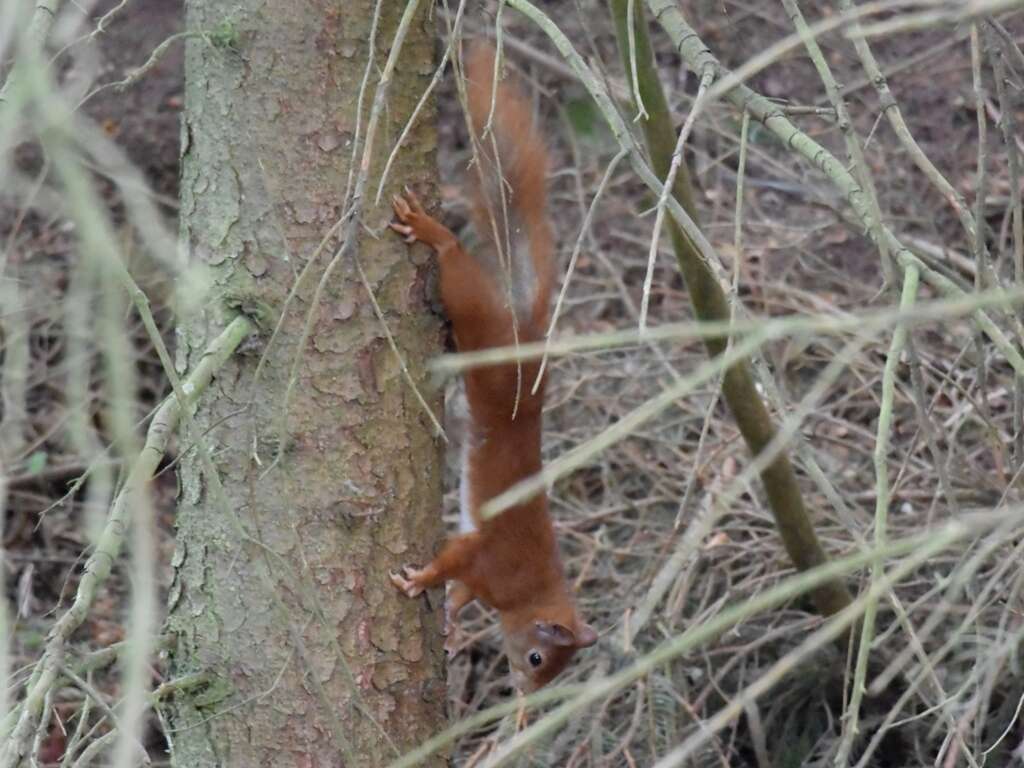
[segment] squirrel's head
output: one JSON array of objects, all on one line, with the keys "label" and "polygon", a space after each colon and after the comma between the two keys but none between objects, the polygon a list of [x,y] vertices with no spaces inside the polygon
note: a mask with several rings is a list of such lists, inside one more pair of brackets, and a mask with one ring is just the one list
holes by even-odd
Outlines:
[{"label": "squirrel's head", "polygon": [[530,693],[544,686],[558,675],[568,664],[577,650],[593,645],[598,639],[597,632],[590,626],[577,620],[571,621],[571,626],[561,623],[537,620],[520,629],[505,632],[505,645],[511,668],[513,687],[524,693]]}]

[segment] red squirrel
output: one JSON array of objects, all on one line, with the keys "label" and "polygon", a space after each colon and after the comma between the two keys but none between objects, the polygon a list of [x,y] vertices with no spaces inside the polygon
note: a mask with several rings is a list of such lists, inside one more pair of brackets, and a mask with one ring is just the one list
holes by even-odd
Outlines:
[{"label": "red squirrel", "polygon": [[[447,581],[453,581],[445,614],[450,633],[459,611],[475,598],[498,610],[514,687],[526,693],[541,688],[564,669],[578,649],[595,644],[598,633],[580,619],[562,568],[545,493],[540,494],[485,521],[478,512],[484,503],[541,469],[543,382],[532,392],[540,363],[533,361],[473,368],[464,375],[470,422],[462,455],[460,535],[450,538],[435,559],[422,570],[406,566],[401,574],[391,574],[392,583],[410,598]],[[433,248],[439,261],[441,297],[460,352],[542,340],[548,321],[553,278],[553,233],[546,209],[547,150],[532,121],[529,103],[520,89],[506,80],[499,81],[493,100],[495,53],[490,45],[478,42],[469,53],[466,68],[468,106],[480,166],[471,170],[473,223],[486,245],[471,257],[448,228],[425,212],[411,191],[393,201],[397,221],[390,226],[410,243],[422,242]],[[511,273],[510,290],[504,285],[499,251],[506,254]]]}]

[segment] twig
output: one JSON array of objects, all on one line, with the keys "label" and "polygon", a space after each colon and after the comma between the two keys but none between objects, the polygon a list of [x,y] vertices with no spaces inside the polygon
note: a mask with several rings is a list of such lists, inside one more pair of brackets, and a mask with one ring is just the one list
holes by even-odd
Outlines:
[{"label": "twig", "polygon": [[[975,274],[974,291],[980,291],[995,279],[988,276],[989,264],[988,253],[985,247],[985,202],[987,182],[986,168],[988,160],[987,118],[984,106],[986,99],[981,73],[982,50],[978,23],[973,23],[970,29],[972,86],[975,99],[975,109],[978,133],[977,146],[977,168],[974,213],[975,227],[972,245],[978,267]],[[977,350],[977,386],[980,393],[979,409],[985,421],[991,419],[988,406],[988,374],[987,351],[983,335],[976,330],[975,339]]]},{"label": "twig", "polygon": [[900,15],[888,20],[865,26],[859,30],[847,30],[846,35],[851,38],[858,36],[869,37],[880,37],[918,30],[945,24],[955,24],[995,15],[1021,6],[1023,0],[971,0],[963,3],[940,4],[938,9]]},{"label": "twig", "polygon": [[124,91],[138,83],[142,79],[157,65],[173,44],[179,40],[186,40],[192,38],[200,38],[209,42],[209,35],[204,32],[190,32],[186,31],[173,34],[160,43],[152,52],[148,58],[143,64],[127,73],[122,80],[102,84],[83,97],[75,107],[79,109],[101,92],[112,89],[119,93]]},{"label": "twig", "polygon": [[[22,49],[22,54],[27,48],[34,56],[41,52],[45,44],[51,28],[64,0],[38,0],[36,4],[30,20],[23,33],[19,44]],[[14,66],[0,90],[0,116],[9,105],[9,93],[16,79],[19,75],[19,66]],[[5,20],[10,24],[9,33],[18,30],[21,21],[15,13],[15,17]],[[32,57],[22,55],[19,59],[23,62]],[[5,46],[0,45],[0,53]]]},{"label": "twig", "polygon": [[1013,37],[1003,25],[997,19],[991,18],[986,21],[999,40],[1001,45],[1005,52],[1014,61],[1010,65],[1016,72],[1019,77],[1024,77],[1024,53],[1017,44]]},{"label": "twig", "polygon": [[[643,153],[613,104],[604,85],[597,79],[569,40],[551,19],[527,0],[507,0],[507,4],[525,15],[545,32],[569,63],[576,75],[595,101],[598,108],[610,127],[615,138],[621,148],[627,151],[631,166],[645,185],[658,196],[662,195],[663,185],[646,161]],[[720,261],[713,247],[685,209],[673,196],[668,196],[666,204],[669,212],[693,245],[696,253],[708,270],[718,277],[720,272]]]},{"label": "twig", "polygon": [[380,205],[381,197],[392,166],[414,125],[420,113],[443,76],[457,38],[460,32],[465,8],[467,0],[460,0],[455,16],[453,32],[448,44],[445,48],[440,62],[436,68],[430,83],[424,90],[412,113],[395,143],[384,166],[377,183],[377,191],[374,198],[374,205]]},{"label": "twig", "polygon": [[[643,288],[638,329],[642,332],[647,329],[647,317],[655,263],[658,249],[668,195],[675,193],[677,175],[683,164],[683,155],[686,142],[705,99],[715,74],[713,68],[707,67],[701,74],[696,98],[692,107],[687,116],[671,154],[671,160],[661,193],[656,206],[656,215],[649,249],[647,267]],[[690,187],[689,181],[684,176],[681,186]],[[630,0],[630,18],[632,18],[632,0]],[[650,119],[645,113],[644,120]]]},{"label": "twig", "polygon": [[[92,698],[85,697],[78,711],[78,721],[76,725],[75,730],[70,739],[66,740],[65,753],[61,763],[61,768],[70,768],[73,757],[86,734],[91,712]],[[86,677],[91,683],[91,670]]]},{"label": "twig", "polygon": [[[71,150],[67,131],[51,131],[42,136],[44,145],[53,158],[55,171],[63,184],[81,243],[86,271],[96,276],[106,296],[100,314],[100,337],[106,340],[103,350],[108,376],[108,419],[126,461],[133,467],[140,463],[142,455],[134,429],[130,405],[134,397],[134,371],[124,345],[117,343],[122,320],[120,302],[112,272],[123,266],[119,260],[109,258],[109,248],[114,239],[107,219],[98,211],[90,182]],[[130,764],[134,758],[136,735],[140,730],[148,660],[155,620],[155,593],[153,525],[147,489],[155,464],[130,487],[131,473],[125,487],[130,489],[130,512],[125,512],[119,540],[111,546],[115,557],[129,526],[133,533],[132,560],[133,596],[128,634],[129,642],[125,675],[126,701],[113,764],[119,768]],[[24,745],[17,733],[17,728],[40,729],[38,695],[33,703],[31,689],[21,710],[21,717],[12,740],[15,750],[0,754],[0,766],[23,756]],[[58,624],[51,632],[51,639],[60,646],[56,653],[49,642],[36,670],[42,669],[47,683],[42,693],[43,703],[57,681],[52,670],[47,669],[47,661],[60,664],[66,637],[57,632]],[[45,67],[34,67],[28,75],[36,87],[43,87],[48,80]],[[82,605],[78,625],[85,619],[88,603]],[[31,51],[26,60],[31,65],[35,60]],[[64,105],[54,105],[55,114]],[[180,395],[177,402],[186,402]]]},{"label": "twig", "polygon": [[[626,46],[626,57],[632,84],[632,98],[637,111],[634,121],[647,120],[648,116],[641,91],[637,67],[636,45],[637,47],[635,0],[627,0],[627,10],[626,15],[627,33],[625,38]],[[646,306],[641,309],[641,329],[645,326]],[[666,187],[671,185],[666,181]],[[663,210],[663,205],[659,207]]]},{"label": "twig", "polygon": [[510,487],[481,506],[480,513],[484,519],[488,519],[552,486],[556,480],[586,465],[598,454],[636,430],[696,387],[713,378],[718,372],[747,358],[752,351],[766,342],[768,336],[763,331],[755,332],[736,343],[733,349],[703,363],[691,373],[682,377],[653,398],[621,418],[594,437],[546,464],[540,472]]},{"label": "twig", "polygon": [[[526,697],[522,702],[527,708],[562,698],[570,699],[506,743],[498,756],[487,766],[494,766],[563,725],[573,714],[631,684],[677,657],[705,644],[748,617],[782,604],[820,584],[857,570],[876,561],[915,553],[907,560],[919,563],[957,542],[970,538],[1003,520],[1008,511],[1002,514],[988,514],[969,516],[949,522],[937,530],[889,542],[884,549],[862,552],[836,559],[811,570],[793,575],[750,599],[726,608],[708,621],[694,625],[681,634],[668,640],[624,669],[608,677],[589,681],[583,686],[545,688]],[[447,745],[461,735],[515,711],[516,702],[504,702],[467,719],[426,741],[394,763],[388,768],[410,768]],[[1016,507],[1013,511],[1016,520],[1024,511]],[[832,627],[843,622],[832,620],[825,626]]]},{"label": "twig", "polygon": [[[1007,154],[1012,222],[1012,257],[1014,280],[1017,285],[1024,284],[1024,210],[1021,191],[1022,175],[1021,160],[1017,143],[1018,134],[1013,105],[1006,86],[1007,74],[1004,57],[997,46],[992,46],[992,55],[997,97],[1000,105],[1000,119],[999,124]],[[1014,384],[1013,443],[1013,461],[1018,469],[1024,465],[1024,383],[1018,378]],[[1006,50],[1013,50],[1020,56],[1020,49],[1015,46],[1006,31],[995,20],[990,20],[989,25]],[[1024,55],[1020,64],[1024,75]]]},{"label": "twig", "polygon": [[828,334],[837,334],[860,329],[886,329],[897,323],[923,325],[930,321],[975,313],[981,308],[1024,304],[1024,286],[1012,289],[998,289],[976,294],[960,293],[956,296],[917,304],[911,312],[901,313],[897,308],[871,309],[839,315],[787,315],[779,317],[757,317],[736,320],[733,324],[727,320],[669,323],[651,328],[641,335],[635,328],[611,332],[591,334],[551,341],[492,348],[483,351],[446,354],[433,361],[430,368],[440,374],[454,375],[475,367],[505,362],[538,359],[545,354],[554,357],[599,350],[609,350],[649,342],[691,339],[724,338],[730,334],[736,336],[765,331],[770,339],[811,331]]},{"label": "twig", "polygon": [[[674,583],[682,566],[717,520],[713,507],[709,507],[708,514],[688,526],[683,538],[671,556],[667,558],[653,578],[644,600],[639,605],[624,633],[623,647],[626,651],[630,648],[639,632],[649,619],[656,607]],[[742,250],[742,221],[744,182],[746,177],[747,141],[749,126],[749,116],[744,112],[741,128],[736,193],[736,213],[734,225],[734,262],[730,327],[735,323],[737,306],[736,297]],[[701,466],[706,439],[709,433],[713,413],[721,394],[721,378],[720,376],[706,411],[694,456],[694,466]],[[682,525],[683,515],[689,505],[698,474],[694,471],[689,477],[678,508],[673,531],[678,531]],[[730,335],[728,343],[733,345],[735,337]]]},{"label": "twig", "polygon": [[[132,508],[139,496],[144,494],[149,480],[165,454],[168,442],[182,414],[182,407],[176,397],[170,397],[158,410],[149,427],[145,443],[113,503],[109,515],[92,554],[87,561],[72,604],[54,625],[42,655],[28,683],[26,696],[21,705],[16,725],[11,731],[7,722],[0,724],[0,738],[6,737],[6,743],[0,755],[0,766],[13,768],[24,755],[47,692],[54,684],[64,663],[65,642],[84,621],[99,589],[109,575],[112,566],[118,557],[125,537]],[[185,408],[191,408],[209,384],[216,372],[255,329],[252,320],[240,316],[235,318],[207,348],[193,371],[181,384],[186,397]]]},{"label": "twig", "polygon": [[[833,617],[798,646],[776,662],[753,683],[705,722],[697,732],[654,764],[654,768],[676,768],[719,731],[742,712],[745,706],[766,693],[795,669],[798,661],[817,649],[834,640],[854,625],[869,602],[875,601],[931,557],[952,543],[949,539],[951,532],[943,531],[921,545],[921,550],[909,555],[888,573],[872,583],[869,589],[840,613]],[[874,558],[870,563],[873,569],[884,558]]]},{"label": "twig", "polygon": [[[978,245],[976,237],[977,223],[962,195],[934,165],[914,138],[904,118],[898,102],[892,92],[866,38],[858,34],[859,21],[855,20],[851,24],[851,39],[864,71],[877,93],[881,110],[910,159],[939,192],[956,214],[973,247]],[[853,0],[839,0],[839,7],[845,13],[852,13],[856,7]],[[982,239],[980,248],[986,248]],[[975,260],[980,261],[976,251]]]},{"label": "twig", "polygon": [[[362,155],[351,191],[352,206],[346,213],[347,224],[343,228],[342,243],[325,269],[314,291],[292,363],[282,403],[278,450],[274,460],[275,465],[287,447],[287,423],[290,400],[298,379],[298,368],[313,327],[319,314],[322,294],[336,268],[347,255],[359,259],[356,250],[358,232],[362,224],[362,212],[378,124],[386,102],[390,84],[405,39],[421,0],[410,0],[406,6],[391,44],[389,55],[379,79],[367,123]],[[444,430],[410,374],[402,356],[396,345],[392,345],[392,352],[398,356],[401,369],[418,402],[430,420],[437,435],[443,437]],[[383,316],[377,318],[383,322]]]},{"label": "twig", "polygon": [[556,299],[547,331],[544,341],[544,349],[542,353],[537,375],[531,390],[536,393],[546,368],[552,341],[563,303],[568,291],[578,258],[581,252],[583,243],[589,232],[593,218],[601,198],[610,181],[615,170],[619,163],[626,155],[626,150],[620,150],[608,164],[581,225],[580,230],[574,245],[561,289]]},{"label": "twig", "polygon": [[[593,703],[617,691],[681,654],[704,644],[748,616],[771,609],[785,601],[865,565],[892,557],[906,555],[905,561],[894,568],[890,574],[828,622],[795,651],[778,662],[740,697],[736,697],[712,719],[704,722],[697,733],[659,761],[655,768],[668,768],[676,765],[737,715],[748,697],[755,698],[766,691],[788,673],[796,659],[837,637],[856,621],[868,597],[876,597],[936,553],[975,534],[978,526],[991,527],[1004,515],[984,515],[970,521],[952,521],[936,531],[890,543],[884,548],[837,559],[789,578],[758,596],[726,609],[708,621],[700,624],[669,640],[625,669],[607,678],[589,682],[584,691],[560,706],[504,744],[488,764],[489,768],[496,768],[533,743],[559,728],[573,715]],[[1016,508],[1013,514],[1018,518],[1023,510]],[[391,767],[398,768],[411,764],[403,762]]]},{"label": "twig", "polygon": [[[9,602],[5,597],[0,603],[0,736],[3,736],[3,726],[7,719],[10,707],[9,681],[13,680],[11,673],[10,637],[12,633],[10,629]],[[7,484],[5,467],[0,466],[0,543],[5,540],[5,525],[7,514]],[[7,595],[7,548],[0,545],[0,594]]]},{"label": "twig", "polygon": [[[791,562],[801,571],[827,562],[828,557],[816,534],[784,442],[779,437],[767,407],[755,383],[752,368],[746,357],[742,357],[722,367],[721,387],[724,399],[756,464],[760,467],[760,478],[776,528]],[[701,84],[694,107],[677,140],[673,142],[672,120],[656,69],[646,27],[642,26],[637,35],[644,90],[649,106],[650,119],[643,124],[646,143],[656,173],[666,177],[658,212],[665,210],[661,204],[670,192],[692,214],[695,210],[688,174],[683,174],[677,183],[674,173],[682,167],[682,152],[685,139],[718,71],[713,60],[708,59],[694,70],[701,73]],[[684,278],[695,313],[701,320],[735,319],[736,303],[731,304],[722,287],[723,283],[700,258],[691,238],[673,226],[670,231],[680,273]],[[811,597],[817,611],[826,617],[836,613],[849,604],[852,598],[844,583],[837,581],[816,588]],[[723,338],[707,339],[704,346],[712,360],[726,357],[734,351],[730,335]],[[627,11],[620,0],[612,0],[611,5],[622,52],[623,13]],[[652,242],[651,258],[656,252],[657,242]],[[649,261],[648,280],[653,262]]]},{"label": "twig", "polygon": [[[931,457],[939,478],[939,484],[943,494],[953,511],[957,511],[959,503],[958,496],[951,483],[945,461],[940,449],[928,407],[921,362],[912,335],[908,335],[906,343],[913,395],[919,428],[924,433]],[[930,514],[928,524],[932,523]]]},{"label": "twig", "polygon": [[[481,138],[490,138],[492,142],[497,173],[499,178],[503,178],[500,166],[500,157],[495,144],[496,140],[492,133],[493,121],[497,106],[498,89],[504,62],[504,30],[502,22],[502,16],[505,6],[505,0],[498,0],[498,5],[493,24],[494,30],[494,64],[491,75],[491,101],[487,118],[481,133]],[[452,27],[449,34],[450,39],[456,39],[459,31],[457,27]],[[505,206],[504,194],[502,196],[502,205]]]},{"label": "twig", "polygon": [[[867,225],[872,219],[867,201],[856,180],[832,154],[793,125],[784,114],[769,101],[746,86],[738,83],[725,95],[737,108],[746,109],[785,144],[808,160],[838,186],[860,219]],[[646,0],[659,22],[679,48],[681,54],[691,67],[704,67],[710,59],[719,70],[719,84],[727,81],[729,77],[721,74],[721,66],[700,37],[687,22],[672,0]],[[930,269],[914,256],[883,223],[876,228],[868,228],[870,238],[881,237],[903,269],[915,265],[924,279],[942,293],[950,297],[961,296],[965,293],[950,280]],[[999,327],[981,310],[974,315],[974,320],[1005,357],[1019,376],[1024,376],[1024,358]]]},{"label": "twig", "polygon": [[[919,670],[908,679],[905,690],[890,709],[864,749],[856,768],[865,768],[889,731],[895,725],[900,712],[922,683],[931,676],[950,652],[961,645],[964,630],[975,625],[983,605],[990,599],[996,583],[1018,562],[1024,547],[1023,543],[1014,548],[995,571],[988,585],[979,593],[959,625],[946,635],[944,644],[923,662]],[[929,637],[955,602],[957,595],[1014,530],[1015,526],[1010,519],[987,536],[980,550],[958,568],[953,577],[953,583],[947,588],[937,587],[924,600],[941,594],[936,607],[921,630],[917,634],[917,640],[894,660],[887,669],[872,682],[868,692],[875,695],[887,688],[893,676],[917,653],[916,648]],[[1018,641],[1023,630],[1016,632]]]},{"label": "twig", "polygon": [[[120,729],[131,733],[131,728],[125,728],[117,715],[105,701],[102,694],[98,691],[87,681],[83,679],[66,664],[61,665],[61,675],[67,678],[98,706],[107,717]],[[137,739],[132,739],[137,756],[141,759],[144,764],[149,764],[148,754],[144,746]]]},{"label": "twig", "polygon": [[50,728],[50,723],[54,714],[53,705],[54,689],[52,688],[46,692],[41,718],[35,733],[29,759],[30,763],[34,766],[39,765],[39,756],[43,743],[49,732]]},{"label": "twig", "polygon": [[[877,548],[885,547],[887,539],[888,511],[891,494],[888,472],[888,457],[894,401],[896,372],[907,336],[906,328],[900,325],[894,332],[883,372],[881,397],[874,454],[874,462],[876,477],[876,498],[874,532],[874,543]],[[845,721],[835,761],[837,767],[845,768],[858,730],[859,709],[865,689],[867,666],[877,610],[877,598],[866,601],[850,699],[846,707]],[[905,312],[915,303],[920,273],[911,265],[904,273],[900,307]],[[883,564],[877,560],[872,566],[870,581],[873,586],[882,579]]]},{"label": "twig", "polygon": [[130,0],[121,0],[118,4],[110,10],[105,13],[97,22],[96,27],[90,37],[94,37],[105,32],[107,26],[118,13],[125,8]]},{"label": "twig", "polygon": [[[825,88],[827,96],[836,113],[838,127],[843,136],[849,161],[867,198],[867,204],[872,216],[872,221],[867,222],[867,226],[879,226],[883,220],[872,176],[839,85],[835,79],[827,62],[798,5],[796,0],[782,0],[782,4],[801,38]],[[879,246],[883,273],[886,283],[891,283],[895,277],[891,256],[883,238],[875,236]]]}]

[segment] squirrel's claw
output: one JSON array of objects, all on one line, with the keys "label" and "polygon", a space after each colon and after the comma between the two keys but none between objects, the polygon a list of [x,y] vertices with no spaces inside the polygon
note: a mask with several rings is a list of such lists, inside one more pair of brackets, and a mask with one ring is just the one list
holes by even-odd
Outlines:
[{"label": "squirrel's claw", "polygon": [[388,225],[395,232],[403,236],[405,242],[411,244],[416,243],[418,239],[412,227],[401,223],[393,222]]},{"label": "squirrel's claw", "polygon": [[402,196],[398,195],[394,195],[392,199],[392,205],[396,215],[400,220],[404,220],[411,212],[410,206]]},{"label": "squirrel's claw", "polygon": [[423,210],[418,200],[412,192],[406,186],[404,195],[394,195],[392,199],[392,205],[399,222],[390,222],[389,227],[396,232],[404,237],[405,243],[412,244],[418,241],[413,226],[409,225],[410,220],[419,215],[423,215]]},{"label": "squirrel's claw", "polygon": [[458,241],[451,231],[425,211],[414,193],[406,187],[405,193],[393,196],[392,203],[397,221],[391,223],[391,229],[402,235],[409,244],[421,242],[433,248],[438,254],[453,246],[458,247]]},{"label": "squirrel's claw", "polygon": [[407,184],[404,188],[404,193],[405,201],[414,213],[421,214],[425,213],[424,209],[417,196]]},{"label": "squirrel's claw", "polygon": [[418,584],[415,580],[417,571],[406,566],[403,566],[400,573],[390,572],[389,576],[392,584],[402,592],[409,598],[414,598],[423,592],[423,587]]}]

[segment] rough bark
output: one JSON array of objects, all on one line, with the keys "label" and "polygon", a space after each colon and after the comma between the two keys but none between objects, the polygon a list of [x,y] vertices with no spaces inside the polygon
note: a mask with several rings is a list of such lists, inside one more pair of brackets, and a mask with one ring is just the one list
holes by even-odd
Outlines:
[{"label": "rough bark", "polygon": [[[178,694],[164,713],[175,766],[380,766],[442,727],[446,697],[437,607],[403,598],[389,585],[388,571],[401,563],[429,560],[441,535],[441,449],[386,340],[354,263],[340,263],[320,301],[318,319],[302,352],[283,445],[279,441],[282,401],[314,288],[334,250],[329,247],[306,277],[272,346],[266,333],[227,365],[196,408],[195,423],[217,473],[208,476],[200,450],[187,453],[181,462],[178,532],[167,629],[173,635],[172,675],[205,672],[211,684]],[[326,232],[340,217],[356,132],[356,101],[367,60],[374,5],[370,0],[316,0],[300,3],[253,0],[191,0],[186,27],[214,33],[187,45],[181,191],[182,238],[193,260],[206,266],[214,289],[197,310],[186,315],[178,335],[178,365],[185,371],[237,310],[259,309],[263,324],[280,314],[289,290]],[[436,273],[425,253],[409,249],[396,237],[370,235],[388,221],[390,211],[367,200],[358,250],[370,284],[417,384],[436,414],[441,406],[425,375],[425,362],[440,350],[440,321],[432,307]],[[377,140],[373,174],[378,172],[433,72],[433,26],[425,3],[404,45]],[[424,186],[435,178],[433,108],[421,117],[391,173],[392,185]],[[364,116],[404,2],[384,0]],[[182,427],[182,450],[198,437]],[[258,382],[253,377],[262,354],[267,358]]]}]

